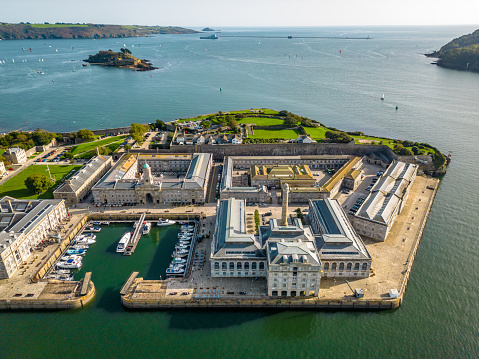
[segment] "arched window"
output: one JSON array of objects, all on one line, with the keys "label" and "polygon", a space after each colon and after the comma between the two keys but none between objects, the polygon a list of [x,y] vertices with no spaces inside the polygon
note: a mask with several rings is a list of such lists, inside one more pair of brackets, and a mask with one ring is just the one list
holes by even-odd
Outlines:
[{"label": "arched window", "polygon": [[340,263],[339,265],[339,269],[337,270],[342,271],[344,270],[344,263]]},{"label": "arched window", "polygon": [[259,264],[259,268],[260,270],[264,270],[264,262],[260,262]]},{"label": "arched window", "polygon": [[237,264],[237,270],[241,270],[242,268],[242,264],[243,263],[239,262]]},{"label": "arched window", "polygon": [[257,263],[255,262],[253,262],[251,268],[253,269],[251,270],[256,270],[257,268]]},{"label": "arched window", "polygon": [[329,269],[329,263],[325,263],[324,266],[324,271],[328,271]]},{"label": "arched window", "polygon": [[245,270],[249,270],[249,262],[245,262],[244,264],[244,268]]},{"label": "arched window", "polygon": [[229,264],[229,268],[230,270],[234,270],[235,265],[234,262],[230,262]]},{"label": "arched window", "polygon": [[215,270],[219,270],[220,264],[219,266],[219,262],[215,262],[214,264],[214,268]]},{"label": "arched window", "polygon": [[227,268],[227,263],[226,262],[222,262],[222,270],[226,270]]},{"label": "arched window", "polygon": [[349,263],[348,262],[346,270],[349,271],[351,271],[352,267],[352,265],[353,264]]},{"label": "arched window", "polygon": [[359,269],[359,263],[355,263],[354,267],[354,271],[358,271]]},{"label": "arched window", "polygon": [[336,263],[333,263],[332,266],[332,271],[336,271],[336,267],[337,267]]},{"label": "arched window", "polygon": [[363,263],[362,265],[362,269],[363,271],[367,270],[368,263],[367,265],[367,263]]}]

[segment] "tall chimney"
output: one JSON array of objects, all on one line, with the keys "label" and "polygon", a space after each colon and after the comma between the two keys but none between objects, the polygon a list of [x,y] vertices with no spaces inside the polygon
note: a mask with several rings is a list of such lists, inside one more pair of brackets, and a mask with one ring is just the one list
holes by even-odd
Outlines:
[{"label": "tall chimney", "polygon": [[286,227],[287,223],[288,209],[289,189],[289,185],[285,182],[282,187],[282,210],[281,225]]}]

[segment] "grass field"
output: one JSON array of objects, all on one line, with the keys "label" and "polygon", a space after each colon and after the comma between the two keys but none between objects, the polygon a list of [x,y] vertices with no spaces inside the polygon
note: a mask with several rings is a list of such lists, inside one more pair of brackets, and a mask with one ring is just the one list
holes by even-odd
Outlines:
[{"label": "grass field", "polygon": [[316,139],[323,139],[325,138],[325,134],[328,129],[323,127],[312,128],[310,127],[304,127],[305,130],[307,134],[311,135],[311,138]]},{"label": "grass field", "polygon": [[[48,177],[47,165],[32,165],[27,168],[4,183],[0,188],[0,198],[4,196],[9,196],[20,199],[49,199],[53,198],[53,194],[51,190],[49,190],[39,196],[40,195],[33,194],[25,187],[24,182],[26,178],[35,173],[40,173],[44,174]],[[82,166],[72,165],[48,165],[52,177],[55,177],[55,182],[52,187],[55,187],[60,181],[64,177],[74,169],[78,169]]]},{"label": "grass field", "polygon": [[104,139],[98,141],[82,143],[72,148],[71,153],[76,156],[77,155],[81,153],[95,149],[98,147],[108,145],[114,142],[120,141],[127,137],[125,136],[127,135],[122,135],[120,136],[108,137]]},{"label": "grass field", "polygon": [[57,28],[74,27],[88,27],[88,25],[78,24],[31,24],[32,27],[39,28]]},{"label": "grass field", "polygon": [[270,126],[281,125],[283,124],[283,120],[274,118],[251,117],[246,117],[246,118],[239,120],[238,123],[243,124],[249,124],[256,123],[257,126]]},{"label": "grass field", "polygon": [[299,134],[296,130],[292,130],[287,129],[283,130],[254,130],[254,135],[248,137],[253,138],[263,138],[265,139],[272,138],[297,139],[297,138]]}]

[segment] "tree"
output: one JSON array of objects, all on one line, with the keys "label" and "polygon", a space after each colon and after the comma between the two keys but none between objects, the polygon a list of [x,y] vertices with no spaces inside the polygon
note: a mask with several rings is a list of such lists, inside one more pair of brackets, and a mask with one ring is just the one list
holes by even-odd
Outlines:
[{"label": "tree", "polygon": [[211,127],[211,122],[209,121],[203,121],[202,124],[203,128],[207,129]]},{"label": "tree", "polygon": [[68,152],[64,154],[65,158],[69,159],[73,159],[74,157],[74,155],[70,152]]},{"label": "tree", "polygon": [[131,126],[130,132],[129,132],[133,139],[137,142],[143,142],[143,138],[144,134],[148,131],[148,126],[136,123],[132,123]]},{"label": "tree", "polygon": [[78,137],[85,140],[90,140],[94,138],[94,136],[93,132],[87,129],[82,129],[77,132],[77,137]]},{"label": "tree", "polygon": [[45,191],[49,186],[49,180],[47,176],[46,175],[37,173],[38,174],[33,174],[26,178],[24,182],[25,185],[30,192],[34,193],[39,194]]},{"label": "tree", "polygon": [[102,146],[98,148],[98,153],[101,155],[109,155],[113,152],[112,151],[109,147],[106,147]]},{"label": "tree", "polygon": [[403,147],[399,152],[398,154],[402,156],[407,156],[414,155],[413,151],[405,147]]},{"label": "tree", "polygon": [[121,48],[120,51],[124,54],[129,54],[131,55],[132,53],[129,49],[125,48]]},{"label": "tree", "polygon": [[286,117],[287,116],[289,112],[286,110],[283,110],[279,111],[278,115],[282,117]]},{"label": "tree", "polygon": [[127,152],[128,151],[131,149],[131,146],[129,145],[125,145],[124,148]]},{"label": "tree", "polygon": [[155,123],[155,128],[159,129],[157,130],[162,130],[166,128],[166,126],[164,122],[158,119],[157,119]]},{"label": "tree", "polygon": [[351,136],[350,136],[346,133],[342,131],[326,131],[325,136],[330,141],[328,142],[343,143],[348,143],[353,140]]}]

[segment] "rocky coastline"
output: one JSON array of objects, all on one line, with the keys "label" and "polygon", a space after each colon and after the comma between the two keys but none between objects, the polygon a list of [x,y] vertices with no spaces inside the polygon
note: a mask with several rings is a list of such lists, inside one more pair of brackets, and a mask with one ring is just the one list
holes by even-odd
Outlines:
[{"label": "rocky coastline", "polygon": [[122,49],[122,52],[115,52],[111,50],[105,51],[100,51],[94,55],[89,55],[89,58],[83,61],[92,65],[96,65],[108,67],[113,67],[122,68],[133,69],[137,71],[150,71],[158,68],[153,66],[148,60],[144,59],[139,59],[131,55],[130,51],[126,49]]}]

